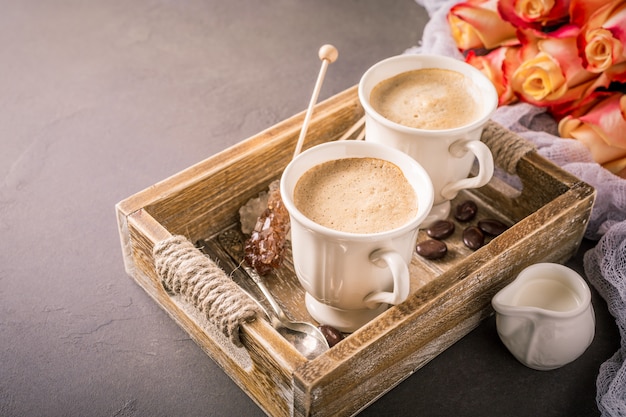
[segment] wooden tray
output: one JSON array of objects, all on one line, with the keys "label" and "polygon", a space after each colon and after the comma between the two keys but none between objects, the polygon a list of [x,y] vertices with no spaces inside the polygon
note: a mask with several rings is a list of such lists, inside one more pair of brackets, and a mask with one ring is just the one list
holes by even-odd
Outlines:
[{"label": "wooden tray", "polygon": [[[305,359],[263,319],[244,324],[240,332],[241,347],[237,347],[185,300],[164,290],[154,265],[153,250],[155,244],[176,235],[183,235],[193,242],[200,241],[229,274],[234,265],[222,255],[215,237],[227,229],[238,229],[238,209],[250,199],[267,189],[269,182],[278,178],[292,156],[304,116],[303,112],[270,128],[118,203],[116,211],[126,270],[190,335],[195,341],[269,416],[339,416],[356,414],[473,329],[492,312],[490,301],[495,293],[514,278],[521,269],[535,262],[564,262],[576,252],[584,233],[595,196],[594,189],[533,152],[527,153],[514,164],[521,187],[520,192],[496,178],[480,189],[462,192],[456,200],[472,199],[479,204],[479,218],[494,217],[511,226],[508,230],[476,251],[469,250],[461,242],[460,235],[465,224],[457,224],[455,235],[447,239],[449,254],[439,261],[426,261],[415,254],[411,266],[411,294],[404,303],[393,307],[314,360]],[[317,105],[309,129],[305,148],[338,138],[363,116],[363,111],[359,103],[355,86]],[[288,255],[286,266],[265,281],[291,318],[311,320],[303,304],[303,292],[292,272]],[[234,274],[233,278],[243,284],[247,278]],[[493,153],[497,164],[499,159],[498,151]]]}]

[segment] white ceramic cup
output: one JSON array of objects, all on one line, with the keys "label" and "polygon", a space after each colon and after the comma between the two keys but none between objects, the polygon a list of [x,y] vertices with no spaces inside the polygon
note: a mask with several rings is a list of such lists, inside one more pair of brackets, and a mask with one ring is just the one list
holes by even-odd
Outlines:
[{"label": "white ceramic cup", "polygon": [[[497,93],[491,81],[477,69],[467,63],[450,57],[427,55],[411,55],[407,54],[389,58],[379,62],[366,71],[359,82],[358,95],[365,112],[366,121],[365,134],[366,141],[380,143],[394,147],[410,155],[424,167],[432,180],[435,194],[434,205],[431,214],[425,223],[447,218],[450,210],[450,202],[460,190],[480,187],[488,183],[493,174],[494,167],[492,154],[487,146],[480,141],[483,128],[497,107],[498,101]],[[370,103],[370,95],[375,86],[387,79],[404,72],[427,68],[438,68],[452,70],[462,74],[474,83],[480,110],[479,115],[469,124],[451,129],[435,130],[420,129],[406,126],[390,121],[375,110]],[[475,158],[478,162],[478,172],[475,176],[468,178]]]},{"label": "white ceramic cup", "polygon": [[496,312],[496,323],[499,337],[512,354],[523,364],[536,370],[551,370],[571,362],[580,356],[592,342],[595,332],[595,319],[589,287],[581,276],[573,270],[562,265],[553,263],[538,263],[525,268],[513,282],[502,289],[492,298],[492,304]]},{"label": "white ceramic cup", "polygon": [[[280,183],[281,197],[290,215],[291,225],[291,242],[295,272],[306,293],[305,301],[307,310],[318,323],[330,325],[344,332],[353,332],[388,308],[389,304],[399,304],[408,297],[410,285],[408,266],[414,251],[419,227],[431,209],[433,201],[433,189],[428,174],[416,161],[398,150],[378,144],[359,141],[342,141],[327,143],[310,148],[293,159],[284,170]],[[341,232],[318,224],[308,218],[295,206],[293,196],[297,181],[309,169],[324,162],[344,158],[371,157],[386,160],[399,167],[417,194],[418,208],[416,215],[402,226],[382,232],[366,234]]]}]

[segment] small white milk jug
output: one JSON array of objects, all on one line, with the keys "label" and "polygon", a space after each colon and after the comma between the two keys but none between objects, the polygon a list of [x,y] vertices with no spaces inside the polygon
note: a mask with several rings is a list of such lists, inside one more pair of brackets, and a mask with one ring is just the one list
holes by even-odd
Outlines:
[{"label": "small white milk jug", "polygon": [[573,361],[581,355],[592,342],[595,332],[595,318],[591,300],[591,293],[588,286],[581,276],[571,269],[559,264],[551,263],[538,263],[525,268],[514,281],[498,292],[492,299],[492,305],[496,312],[496,323],[499,337],[512,354],[523,364],[533,369],[542,370],[555,369]]}]

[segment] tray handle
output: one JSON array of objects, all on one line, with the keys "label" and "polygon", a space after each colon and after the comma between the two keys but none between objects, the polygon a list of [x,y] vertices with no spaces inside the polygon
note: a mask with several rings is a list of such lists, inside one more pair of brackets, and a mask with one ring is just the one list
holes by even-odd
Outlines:
[{"label": "tray handle", "polygon": [[238,347],[242,346],[239,336],[239,330],[242,324],[253,321],[259,316],[263,314],[258,305],[247,296],[232,279],[227,276],[225,272],[210,259],[202,254],[186,237],[179,235],[174,235],[169,238],[156,243],[153,250],[156,271],[164,288],[171,293],[183,295],[213,324]]},{"label": "tray handle", "polygon": [[493,155],[495,164],[505,170],[508,174],[515,175],[519,160],[529,153],[536,151],[535,145],[527,141],[495,122],[490,120],[484,128],[481,139],[490,149]]}]

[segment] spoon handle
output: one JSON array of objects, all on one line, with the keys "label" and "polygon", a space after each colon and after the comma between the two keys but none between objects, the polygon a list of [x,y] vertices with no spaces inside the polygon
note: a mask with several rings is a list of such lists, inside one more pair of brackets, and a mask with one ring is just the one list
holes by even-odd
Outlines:
[{"label": "spoon handle", "polygon": [[243,242],[240,237],[230,233],[226,232],[219,236],[222,246],[226,253],[230,256],[232,260],[240,266],[254,282],[261,291],[269,303],[277,317],[281,320],[285,319],[286,315],[261,278],[255,269],[250,267],[243,262]]},{"label": "spoon handle", "polygon": [[[243,263],[241,263],[241,266],[244,270],[250,277],[252,279],[268,301],[277,316],[281,320],[286,317],[285,314],[267,287],[263,282],[262,279],[254,269],[248,266]],[[236,259],[233,259],[237,262],[241,262]]]}]

